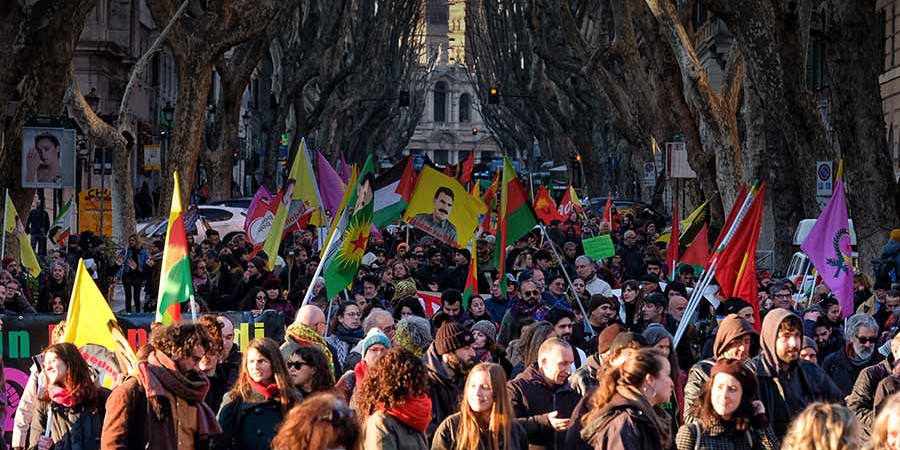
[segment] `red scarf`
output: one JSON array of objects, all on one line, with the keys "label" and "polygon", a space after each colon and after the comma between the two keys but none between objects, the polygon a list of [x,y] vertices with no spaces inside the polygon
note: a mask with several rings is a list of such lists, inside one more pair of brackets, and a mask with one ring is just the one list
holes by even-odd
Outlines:
[{"label": "red scarf", "polygon": [[[395,418],[404,424],[424,434],[432,418],[432,401],[426,394],[419,397],[410,398],[403,402],[396,405],[391,410],[385,410],[385,413]],[[383,405],[379,405],[378,409],[384,409]]]},{"label": "red scarf", "polygon": [[48,387],[48,392],[52,401],[65,407],[71,408],[76,404],[76,400],[72,394],[68,389],[60,387],[53,386]]},{"label": "red scarf", "polygon": [[267,399],[270,399],[279,396],[279,390],[277,384],[273,383],[266,385],[256,382],[252,379],[248,378],[249,383],[252,389]]},{"label": "red scarf", "polygon": [[365,378],[368,370],[367,362],[363,361],[359,361],[354,368],[354,372],[356,379],[356,385],[360,385]]}]

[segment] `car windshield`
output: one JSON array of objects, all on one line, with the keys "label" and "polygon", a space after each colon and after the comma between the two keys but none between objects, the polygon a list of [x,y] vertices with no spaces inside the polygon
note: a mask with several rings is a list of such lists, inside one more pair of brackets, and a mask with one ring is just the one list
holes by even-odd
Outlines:
[{"label": "car windshield", "polygon": [[[163,217],[157,217],[145,222],[146,226],[143,227],[138,233],[141,237],[146,238],[151,237],[155,234],[154,231],[158,229],[160,225],[167,221],[167,218]],[[138,225],[144,225],[143,224]]]}]

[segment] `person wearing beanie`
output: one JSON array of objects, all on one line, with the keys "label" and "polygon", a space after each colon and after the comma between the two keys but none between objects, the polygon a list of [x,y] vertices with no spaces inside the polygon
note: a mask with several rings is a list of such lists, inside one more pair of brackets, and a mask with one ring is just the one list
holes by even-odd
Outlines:
[{"label": "person wearing beanie", "polygon": [[431,326],[429,320],[416,315],[410,315],[398,321],[396,325],[395,338],[397,345],[410,351],[418,357],[422,357],[425,353],[432,342]]},{"label": "person wearing beanie", "polygon": [[391,299],[392,306],[396,307],[397,304],[403,300],[409,298],[417,298],[417,291],[415,282],[409,278],[394,281],[394,293]]},{"label": "person wearing beanie", "polygon": [[495,324],[488,320],[481,320],[472,325],[471,329],[474,339],[472,347],[475,351],[475,358],[477,363],[482,363],[491,362],[499,364],[504,370],[508,377],[514,368],[506,356],[506,350],[496,343],[496,337],[497,329]]},{"label": "person wearing beanie", "polygon": [[369,369],[375,367],[380,359],[392,346],[391,340],[378,328],[371,328],[362,341],[362,360],[355,364],[354,369],[346,371],[336,383],[335,388],[344,395],[346,400],[352,404],[354,390],[364,379]]},{"label": "person wearing beanie", "polygon": [[752,371],[745,367],[742,361],[727,358],[718,360],[712,368],[710,380],[705,384],[697,401],[692,408],[692,415],[697,419],[693,423],[682,425],[678,430],[675,441],[677,450],[710,449],[743,449],[748,448],[768,450],[777,450],[780,446],[780,441],[767,417],[765,408],[762,402],[755,400],[758,388],[756,379]]},{"label": "person wearing beanie", "polygon": [[803,341],[803,345],[800,351],[800,359],[808,361],[818,365],[818,346],[814,340],[810,337],[804,336]]},{"label": "person wearing beanie", "polygon": [[286,318],[293,318],[296,313],[296,309],[293,304],[287,301],[282,290],[282,282],[277,278],[271,277],[262,282],[262,288],[265,292],[267,299],[267,309],[275,310],[284,313]]},{"label": "person wearing beanie", "polygon": [[702,388],[707,382],[712,368],[718,359],[737,359],[745,362],[757,354],[759,346],[759,338],[752,325],[744,319],[735,314],[729,314],[719,324],[712,347],[712,358],[703,359],[692,366],[688,372],[687,381],[684,388],[684,402],[682,411],[685,423],[691,423],[693,419],[689,408],[699,396]]},{"label": "person wearing beanie", "polygon": [[670,416],[677,421],[672,424],[676,426],[682,421],[682,413],[681,406],[684,405],[684,392],[683,388],[686,383],[687,377],[686,372],[680,368],[675,350],[672,347],[673,337],[666,328],[659,324],[652,324],[643,331],[642,336],[647,341],[647,345],[656,349],[670,362],[670,376],[675,383],[673,391],[673,396],[672,401],[659,405],[663,410],[668,412]]},{"label": "person wearing beanie", "polygon": [[430,441],[436,428],[445,418],[454,413],[458,412],[461,396],[464,390],[464,383],[470,369],[476,364],[475,351],[472,346],[475,340],[471,331],[461,324],[455,321],[445,321],[437,331],[434,342],[430,345],[423,358],[430,382],[430,397],[432,401],[432,413],[433,419],[427,430],[427,435]]},{"label": "person wearing beanie", "polygon": [[777,308],[768,313],[764,318],[760,335],[761,349],[760,353],[746,364],[756,374],[759,387],[759,398],[762,402],[779,439],[785,435],[791,420],[810,404],[818,401],[842,403],[844,396],[825,371],[816,365],[798,358],[802,341],[802,324],[799,318],[788,310]]},{"label": "person wearing beanie", "polygon": [[716,315],[719,316],[724,317],[730,314],[735,314],[742,318],[752,325],[755,325],[755,319],[753,307],[750,303],[738,297],[732,297],[721,303],[716,310]]}]

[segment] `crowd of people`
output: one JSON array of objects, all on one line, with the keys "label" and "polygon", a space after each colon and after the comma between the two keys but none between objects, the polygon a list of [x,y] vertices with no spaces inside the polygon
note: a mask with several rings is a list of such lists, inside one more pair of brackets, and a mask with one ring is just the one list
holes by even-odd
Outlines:
[{"label": "crowd of people", "polygon": [[[65,322],[55,327],[51,343],[36,361],[15,414],[11,447],[27,449],[347,449],[520,450],[581,449],[847,449],[900,450],[900,287],[886,274],[855,276],[855,314],[842,318],[841,307],[823,284],[804,296],[793,281],[758,272],[758,299],[726,298],[713,287],[694,314],[685,313],[698,275],[691,266],[667,267],[658,225],[638,211],[606,222],[593,215],[572,215],[509,246],[505,273],[499,275],[493,263],[494,238],[487,234],[477,240],[477,295],[463,295],[473,258],[469,250],[449,247],[416,230],[384,230],[372,236],[350,292],[328,299],[322,278],[314,278],[319,260],[315,229],[290,233],[276,256],[257,253],[240,233],[225,242],[212,230],[202,242],[189,242],[196,301],[183,306],[197,311],[198,321],[154,326],[147,344],[139,349],[137,369],[110,390],[100,387],[77,348],[62,341]],[[121,284],[126,294],[125,312],[154,311],[162,245],[131,236],[125,249],[109,256],[97,235],[71,236],[67,248],[48,251],[47,268],[38,280],[28,276],[14,259],[3,260],[0,275],[0,313],[65,313],[71,291],[73,262],[90,255],[101,284]],[[287,323],[283,343],[262,337],[239,347],[231,320],[210,310],[283,313]],[[609,233],[616,244],[616,256],[596,262],[584,253],[581,238]],[[425,290],[440,295],[441,308],[430,315],[420,298]],[[673,336],[683,320],[688,324],[677,345]],[[900,245],[900,229],[886,248]],[[275,270],[267,271],[268,258],[275,258]]]}]

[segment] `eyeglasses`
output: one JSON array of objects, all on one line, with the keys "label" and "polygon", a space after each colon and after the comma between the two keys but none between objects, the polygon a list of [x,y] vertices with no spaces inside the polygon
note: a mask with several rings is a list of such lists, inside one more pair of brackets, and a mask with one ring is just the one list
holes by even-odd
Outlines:
[{"label": "eyeglasses", "polygon": [[862,344],[873,343],[871,344],[877,343],[878,339],[877,337],[873,336],[871,337],[857,337],[857,340]]},{"label": "eyeglasses", "polygon": [[790,298],[793,296],[790,294],[776,294],[775,293],[774,298]]},{"label": "eyeglasses", "polygon": [[530,297],[540,295],[540,291],[536,290],[532,290],[530,291],[523,291],[523,295]]},{"label": "eyeglasses", "polygon": [[286,363],[286,364],[288,368],[292,368],[295,370],[301,370],[301,368],[305,365],[311,367],[313,367],[313,365],[307,362],[303,361],[290,361]]}]

